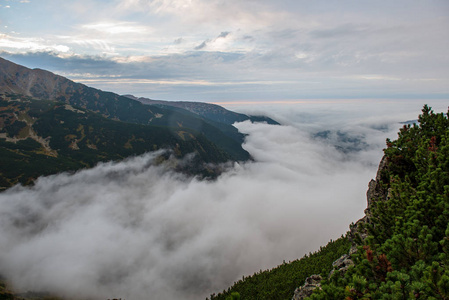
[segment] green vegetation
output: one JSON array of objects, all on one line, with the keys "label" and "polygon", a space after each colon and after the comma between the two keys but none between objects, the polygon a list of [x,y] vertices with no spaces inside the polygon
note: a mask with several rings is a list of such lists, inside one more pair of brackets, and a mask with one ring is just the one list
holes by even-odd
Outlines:
[{"label": "green vegetation", "polygon": [[7,288],[6,284],[2,281],[0,281],[0,300],[13,300],[17,299],[11,291]]},{"label": "green vegetation", "polygon": [[[32,70],[0,58],[0,76],[5,79],[2,83],[2,90],[7,93],[13,91],[14,95],[9,95],[11,100],[21,100],[26,95],[30,95],[35,99],[56,101],[95,113],[109,119],[128,123],[176,128],[187,128],[205,137],[228,155],[231,160],[242,161],[250,159],[249,153],[242,148],[244,137],[229,123],[217,120],[215,125],[196,113],[192,113],[184,109],[165,106],[147,105],[133,99],[113,93],[92,88],[44,70]],[[211,104],[197,105],[201,107],[207,107],[206,111],[210,109]],[[225,109],[215,105],[222,113]],[[231,116],[236,114],[230,111]],[[23,122],[26,118],[22,119],[18,118]],[[16,128],[20,125],[16,122]],[[10,130],[15,130],[11,126]]]},{"label": "green vegetation", "polygon": [[387,161],[387,166],[381,170],[381,179],[380,186],[388,197],[375,199],[370,209],[369,222],[360,222],[358,232],[368,234],[364,240],[358,233],[353,239],[358,244],[358,250],[352,257],[355,265],[343,274],[337,272],[329,279],[328,275],[333,261],[348,251],[349,241],[345,237],[330,243],[315,253],[293,262],[243,278],[223,293],[211,295],[211,299],[228,299],[234,293],[239,293],[242,299],[291,299],[295,288],[302,285],[305,279],[312,274],[321,274],[323,278],[321,289],[316,290],[309,299],[449,299],[449,119],[444,113],[435,114],[428,106],[424,106],[417,124],[407,124],[400,130],[397,141],[387,140],[387,147],[384,151]]},{"label": "green vegetation", "polygon": [[357,253],[352,256],[356,265],[343,275],[337,274],[324,283],[321,290],[315,292],[310,298],[317,299],[449,299],[449,119],[442,113],[436,114],[425,105],[416,125],[406,125],[400,130],[397,141],[387,140],[386,156],[388,164],[381,175],[383,187],[389,194],[388,199],[377,199],[371,210],[370,222],[359,229],[368,231],[367,239],[357,239],[359,244]]},{"label": "green vegetation", "polygon": [[203,134],[208,139],[220,148],[229,154],[233,159],[243,161],[248,160],[250,157],[248,152],[241,147],[244,140],[244,135],[237,130],[234,126],[228,124],[205,119],[198,115],[186,110],[179,108],[160,105],[149,105],[151,111],[159,116],[158,118],[153,118],[150,123],[150,125],[177,128],[175,127],[186,128],[190,128]]},{"label": "green vegetation", "polygon": [[54,174],[64,171],[74,171],[84,168],[92,167],[99,162],[117,160],[155,150],[162,149],[171,149],[173,154],[180,159],[189,153],[197,153],[191,164],[176,167],[180,170],[192,174],[208,176],[215,176],[215,170],[203,167],[204,163],[219,163],[234,159],[231,155],[218,147],[207,139],[205,135],[188,127],[176,127],[134,124],[111,120],[100,115],[78,107],[73,107],[60,102],[39,100],[34,100],[24,97],[14,100],[10,97],[3,96],[0,100],[0,134],[4,134],[0,141],[0,191],[18,183],[29,184],[39,176]]},{"label": "green vegetation", "polygon": [[241,298],[246,300],[267,299],[291,299],[295,289],[303,284],[306,278],[313,274],[327,274],[331,271],[333,262],[345,253],[347,253],[350,247],[350,243],[346,237],[342,237],[334,241],[330,241],[325,247],[321,247],[319,251],[305,256],[301,259],[280,265],[270,270],[262,271],[253,275],[248,277],[244,277],[227,290],[217,295],[212,294],[210,300],[226,300],[237,292]]}]

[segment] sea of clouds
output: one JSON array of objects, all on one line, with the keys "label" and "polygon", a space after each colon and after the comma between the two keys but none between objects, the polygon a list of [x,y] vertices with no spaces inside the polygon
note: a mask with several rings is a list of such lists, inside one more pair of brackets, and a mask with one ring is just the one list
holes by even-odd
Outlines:
[{"label": "sea of clouds", "polygon": [[[214,181],[205,181],[172,172],[163,166],[151,164],[158,153],[150,153],[115,163],[103,163],[91,169],[71,174],[66,173],[40,178],[33,187],[16,186],[0,194],[0,271],[17,289],[23,291],[44,291],[70,297],[98,299],[119,298],[131,300],[148,299],[201,299],[224,289],[243,276],[299,258],[345,233],[349,224],[362,217],[366,204],[367,184],[375,175],[386,137],[395,138],[401,121],[416,119],[424,102],[398,102],[390,103],[345,101],[331,102],[229,107],[245,112],[267,114],[284,125],[278,126],[245,122],[234,125],[247,136],[243,147],[254,157],[254,162],[236,163]],[[436,112],[445,107],[442,102],[435,102]]]}]

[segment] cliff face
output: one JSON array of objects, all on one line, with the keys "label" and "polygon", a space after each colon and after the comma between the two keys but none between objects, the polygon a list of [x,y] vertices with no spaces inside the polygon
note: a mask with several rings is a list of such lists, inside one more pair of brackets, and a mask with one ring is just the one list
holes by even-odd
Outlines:
[{"label": "cliff face", "polygon": [[[387,158],[385,155],[380,161],[377,173],[376,178],[371,180],[368,185],[367,196],[367,207],[364,212],[366,215],[355,223],[350,225],[349,239],[352,243],[351,249],[350,249],[348,254],[345,254],[335,261],[334,261],[332,265],[334,269],[328,275],[329,279],[335,272],[339,272],[342,276],[351,266],[355,266],[351,258],[351,255],[357,251],[357,247],[356,240],[359,238],[363,240],[368,236],[364,225],[370,222],[371,214],[371,210],[374,204],[379,201],[386,201],[388,198],[388,188],[382,183],[384,174],[388,171],[388,163]],[[312,294],[315,289],[321,289],[322,276],[315,274],[306,279],[303,286],[297,288],[294,293],[292,300],[302,300],[307,298]]]},{"label": "cliff face", "polygon": [[382,183],[381,184],[383,175],[387,170],[388,167],[386,155],[380,161],[378,169],[375,180],[372,179],[369,183],[368,187],[367,196],[367,209],[365,210],[365,214],[369,219],[370,214],[370,210],[374,202],[381,200],[386,200],[388,195],[388,191]]},{"label": "cliff face", "polygon": [[355,239],[359,236],[363,240],[367,237],[367,233],[363,225],[370,222],[371,214],[371,210],[374,204],[378,201],[386,201],[388,198],[388,189],[385,184],[382,183],[382,178],[388,170],[387,156],[383,156],[379,164],[378,171],[377,170],[376,178],[371,180],[368,185],[368,189],[366,194],[367,198],[367,207],[364,212],[365,216],[357,221],[356,223],[350,225],[350,231],[349,238],[352,242],[352,246],[350,251],[350,255],[356,251],[356,246]]}]

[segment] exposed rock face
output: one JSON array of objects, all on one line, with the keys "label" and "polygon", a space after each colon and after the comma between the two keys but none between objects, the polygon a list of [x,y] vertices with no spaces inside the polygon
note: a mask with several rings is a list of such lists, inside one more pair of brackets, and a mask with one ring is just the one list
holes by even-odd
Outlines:
[{"label": "exposed rock face", "polygon": [[354,224],[350,225],[350,231],[349,238],[353,244],[349,254],[353,254],[356,250],[356,246],[354,240],[358,234],[363,241],[367,236],[367,232],[361,228],[363,224],[369,223],[371,216],[371,209],[374,203],[378,201],[382,201],[388,199],[388,190],[382,183],[382,179],[383,173],[388,169],[388,163],[385,155],[380,161],[378,169],[375,180],[371,180],[368,185],[367,196],[367,207],[364,212],[365,212],[365,216],[359,220]]},{"label": "exposed rock face", "polygon": [[309,277],[305,279],[304,285],[296,289],[292,298],[292,300],[300,300],[304,299],[312,294],[314,290],[321,287],[322,276],[318,275],[312,275]]},{"label": "exposed rock face", "polygon": [[[350,225],[350,229],[349,238],[352,244],[349,254],[345,254],[332,263],[333,269],[329,274],[330,278],[337,270],[343,277],[344,273],[355,263],[351,259],[352,254],[357,251],[356,245],[354,240],[358,234],[364,240],[367,236],[367,231],[361,229],[361,225],[370,222],[371,212],[371,208],[376,201],[382,201],[388,199],[388,189],[382,185],[382,177],[388,166],[388,162],[385,155],[381,160],[378,169],[375,180],[371,180],[368,185],[367,198],[367,207],[365,210],[365,216],[359,220],[354,224]],[[295,290],[292,300],[300,300],[304,299],[312,294],[314,290],[321,287],[320,283],[322,279],[320,275],[312,275],[306,279],[305,284]]]},{"label": "exposed rock face", "polygon": [[387,199],[388,194],[388,190],[383,187],[381,183],[382,179],[382,175],[385,170],[386,172],[387,166],[387,159],[385,155],[381,160],[379,164],[378,170],[376,175],[376,179],[369,182],[367,194],[367,207],[365,211],[366,216],[370,217],[370,210],[374,202],[379,199],[383,200]]},{"label": "exposed rock face", "polygon": [[[304,299],[308,297],[312,294],[314,290],[321,287],[322,276],[318,275],[312,275],[306,279],[303,286],[297,288],[294,293],[292,300],[300,300]],[[343,276],[346,271],[355,264],[350,258],[349,254],[344,254],[344,255],[335,261],[334,261],[332,265],[334,269],[328,274],[330,278],[335,272],[339,272]]]},{"label": "exposed rock face", "polygon": [[345,254],[331,264],[332,265],[334,269],[329,273],[329,277],[330,277],[337,271],[339,271],[341,275],[345,275],[344,274],[349,268],[350,267],[354,265],[354,262],[351,260],[349,255],[347,254]]}]

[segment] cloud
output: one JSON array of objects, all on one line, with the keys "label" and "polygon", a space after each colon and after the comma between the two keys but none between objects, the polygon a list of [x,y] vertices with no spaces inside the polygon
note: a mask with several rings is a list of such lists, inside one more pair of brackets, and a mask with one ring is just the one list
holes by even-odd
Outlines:
[{"label": "cloud", "polygon": [[[305,52],[306,57],[299,52],[295,52],[291,57],[278,53],[252,54],[212,51],[208,48],[202,51],[192,51],[181,54],[170,54],[158,56],[138,56],[116,57],[62,54],[51,52],[42,52],[18,54],[3,52],[0,55],[4,58],[32,68],[46,69],[74,80],[104,90],[122,94],[129,94],[156,99],[175,100],[192,100],[213,102],[242,100],[253,101],[280,101],[288,99],[357,98],[422,98],[448,98],[445,88],[446,77],[435,74],[416,73],[404,74],[386,74],[381,71],[368,73],[369,68],[353,73],[331,71],[326,75],[313,71],[308,64],[309,60],[319,64],[321,59],[314,56],[313,52]],[[274,75],[273,70],[279,69],[281,61],[284,72]],[[352,61],[347,56],[348,66],[340,69],[350,69]],[[304,68],[304,72],[297,71]],[[195,83],[208,83],[199,85]]]},{"label": "cloud", "polygon": [[227,32],[221,32],[219,36],[216,38],[225,38],[231,33],[229,32],[225,31]]},{"label": "cloud", "polygon": [[347,36],[354,36],[352,37],[360,36],[368,34],[368,30],[366,28],[360,27],[356,24],[342,24],[330,29],[320,29],[311,31],[310,33],[313,37],[322,38],[329,38],[338,39]]},{"label": "cloud", "polygon": [[104,33],[111,34],[145,34],[152,31],[151,29],[145,26],[138,25],[133,22],[104,22],[102,23],[85,24],[81,27],[84,29],[92,30]]},{"label": "cloud", "polygon": [[[131,86],[101,83],[98,88],[152,98],[179,99],[196,99],[208,101],[272,98],[284,99],[338,97],[358,97],[362,98],[407,96],[420,97],[437,94],[447,98],[449,60],[446,51],[449,46],[447,5],[437,1],[430,5],[418,4],[411,6],[404,1],[377,1],[375,5],[348,1],[325,5],[308,1],[232,1],[131,0],[106,3],[90,0],[53,4],[52,0],[39,7],[33,2],[7,16],[4,22],[7,26],[0,42],[2,49],[14,55],[40,52],[51,53],[64,59],[61,66],[53,68],[64,73],[89,74],[100,76],[107,74],[142,80],[158,80],[162,82],[168,79],[219,82],[239,81],[244,82],[260,81],[256,90],[253,85],[222,89],[178,86],[136,84]],[[75,65],[76,70],[67,69],[74,57],[109,62],[109,69],[101,67],[96,71],[87,64]],[[43,25],[23,27],[15,23],[25,18],[21,14],[31,17],[30,23]],[[47,17],[44,23],[35,11],[43,11]],[[34,58],[33,65],[39,64],[38,55],[29,55]],[[282,83],[269,85],[263,83],[276,81]],[[66,27],[57,26],[63,20]]]},{"label": "cloud", "polygon": [[205,41],[204,41],[199,45],[194,48],[196,50],[200,50],[205,48],[210,41],[211,40],[207,40]]},{"label": "cloud", "polygon": [[212,30],[216,30],[224,26],[232,24],[233,29],[243,28],[252,29],[267,26],[276,19],[286,15],[284,12],[274,9],[265,1],[256,2],[252,1],[245,2],[232,0],[224,2],[217,0],[208,1],[200,0],[158,0],[154,1],[142,0],[128,0],[126,1],[121,1],[117,8],[118,11],[142,12],[162,18],[166,18],[181,23],[188,28],[194,29],[205,24]]},{"label": "cloud", "polygon": [[212,40],[208,39],[204,41],[199,45],[194,48],[196,50],[202,50],[210,46],[211,46],[212,50],[216,51],[218,47],[219,48],[224,48],[220,46],[224,45],[223,44],[223,40],[227,38],[231,33],[229,32],[221,32],[216,38]]},{"label": "cloud", "polygon": [[[107,163],[73,174],[60,174],[39,179],[33,187],[15,187],[0,194],[0,270],[17,288],[23,290],[49,291],[67,297],[105,299],[109,298],[148,299],[148,295],[156,299],[199,299],[224,289],[242,276],[298,258],[344,233],[350,223],[361,217],[366,204],[365,194],[369,180],[374,177],[386,136],[394,137],[400,121],[416,118],[419,102],[406,106],[402,102],[392,103],[387,107],[378,103],[350,101],[341,103],[314,102],[285,106],[257,106],[286,124],[278,126],[245,122],[236,125],[240,131],[248,134],[244,145],[257,161],[244,164],[236,164],[214,181],[203,181],[177,174],[151,163],[156,154],[151,153],[116,163]],[[316,138],[316,134],[325,130],[331,132],[324,138]],[[358,144],[360,140],[367,146],[344,152]]]},{"label": "cloud", "polygon": [[69,51],[70,47],[66,45],[60,44],[55,44],[51,41],[46,40],[41,38],[24,38],[10,35],[6,34],[0,34],[0,47],[5,51],[15,51],[38,52],[40,51],[45,52],[53,51],[61,53],[65,53]]},{"label": "cloud", "polygon": [[19,53],[15,54],[7,52],[0,52],[0,54],[3,58],[12,60],[16,63],[32,68],[39,68],[48,70],[56,73],[62,75],[69,71],[72,73],[87,74],[94,74],[98,76],[115,75],[120,74],[120,66],[117,62],[98,56],[90,56],[86,55],[82,56],[69,54],[63,55],[50,51],[45,52],[37,52]]},{"label": "cloud", "polygon": [[173,43],[176,44],[180,44],[184,42],[185,40],[182,38],[178,38],[174,40]]}]

